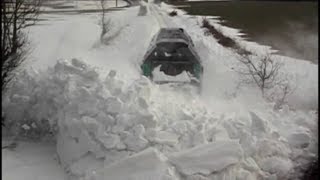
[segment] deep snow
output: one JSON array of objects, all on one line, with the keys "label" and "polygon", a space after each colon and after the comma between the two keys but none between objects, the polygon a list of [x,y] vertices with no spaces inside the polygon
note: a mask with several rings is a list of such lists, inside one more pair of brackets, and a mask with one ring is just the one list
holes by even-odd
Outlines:
[{"label": "deep snow", "polygon": [[[140,7],[134,7],[121,11],[108,14],[113,26],[104,38],[104,45],[99,42],[100,29],[98,15],[50,15],[52,24],[30,28],[32,42],[38,44],[26,64],[26,69],[3,99],[3,111],[9,123],[19,121],[17,133],[28,135],[34,133],[43,135],[50,131],[56,133],[58,155],[62,166],[71,179],[99,180],[104,179],[201,179],[284,179],[292,177],[298,178],[298,168],[317,156],[318,132],[317,115],[312,109],[318,105],[317,98],[317,65],[291,58],[279,57],[286,64],[284,72],[292,75],[299,86],[290,98],[296,110],[292,112],[287,105],[279,112],[273,110],[273,104],[265,102],[253,87],[244,87],[239,91],[235,85],[239,76],[230,68],[238,65],[234,53],[218,44],[212,37],[206,37],[199,24],[201,17],[190,17],[179,10],[176,17],[166,16],[173,8],[163,3],[160,8],[150,3],[147,16],[137,16]],[[141,75],[139,65],[153,35],[162,26],[176,26],[185,28],[192,38],[205,66],[202,88],[202,92],[198,94],[194,87],[187,85],[178,86],[169,84],[157,85]],[[239,38],[240,42],[259,52],[266,48]],[[231,36],[238,37],[226,27],[223,32]],[[37,129],[49,128],[42,132]]]}]

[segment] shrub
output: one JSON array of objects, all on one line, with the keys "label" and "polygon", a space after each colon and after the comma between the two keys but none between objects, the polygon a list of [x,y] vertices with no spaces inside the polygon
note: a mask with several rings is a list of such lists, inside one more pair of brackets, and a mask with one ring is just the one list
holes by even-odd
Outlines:
[{"label": "shrub", "polygon": [[207,29],[206,30],[205,35],[213,35],[214,38],[217,39],[218,43],[225,47],[231,48],[235,49],[237,53],[243,55],[247,55],[252,54],[252,53],[242,48],[231,38],[226,36],[219,31],[212,25],[209,22],[205,17],[202,22],[202,27]]},{"label": "shrub", "polygon": [[138,16],[145,16],[147,13],[147,7],[144,5],[140,5],[139,12],[138,11]]},{"label": "shrub", "polygon": [[169,16],[173,16],[171,17],[176,16],[177,16],[177,12],[178,11],[174,10],[170,12],[169,15]]}]

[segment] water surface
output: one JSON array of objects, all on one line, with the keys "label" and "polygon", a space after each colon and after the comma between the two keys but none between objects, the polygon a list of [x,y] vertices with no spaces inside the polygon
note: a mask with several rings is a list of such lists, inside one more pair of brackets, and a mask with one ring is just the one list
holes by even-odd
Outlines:
[{"label": "water surface", "polygon": [[255,41],[261,44],[271,46],[275,49],[279,50],[279,54],[301,59],[311,60],[316,63],[318,62],[318,2],[289,2],[239,1],[204,1],[200,2],[184,2],[172,3],[175,5],[184,10],[189,14],[193,15],[214,16],[221,16],[222,24],[234,28],[240,29],[247,34],[247,39],[251,41]]}]

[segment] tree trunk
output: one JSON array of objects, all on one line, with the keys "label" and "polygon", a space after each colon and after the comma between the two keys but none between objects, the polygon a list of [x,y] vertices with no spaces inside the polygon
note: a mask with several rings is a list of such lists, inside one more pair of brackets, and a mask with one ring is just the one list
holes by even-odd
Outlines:
[{"label": "tree trunk", "polygon": [[13,32],[12,37],[12,54],[15,54],[17,51],[18,46],[17,37],[17,21],[18,5],[18,1],[16,1],[15,4],[15,9],[13,13],[14,13],[13,16],[13,30],[12,34]]}]

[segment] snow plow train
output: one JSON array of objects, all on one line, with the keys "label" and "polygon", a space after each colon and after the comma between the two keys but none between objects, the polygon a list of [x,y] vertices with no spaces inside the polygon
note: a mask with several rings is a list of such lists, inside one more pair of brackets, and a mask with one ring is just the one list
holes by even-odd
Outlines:
[{"label": "snow plow train", "polygon": [[[194,48],[194,45],[189,35],[181,28],[162,28],[153,38],[149,47],[145,55],[141,68],[143,75],[148,77],[157,83],[161,83],[176,82],[174,77],[178,77],[181,73],[187,74],[189,78],[189,82],[199,84],[203,73],[203,68],[199,57]],[[172,77],[163,80],[155,79],[153,71],[157,68],[163,73],[167,76]]]}]

